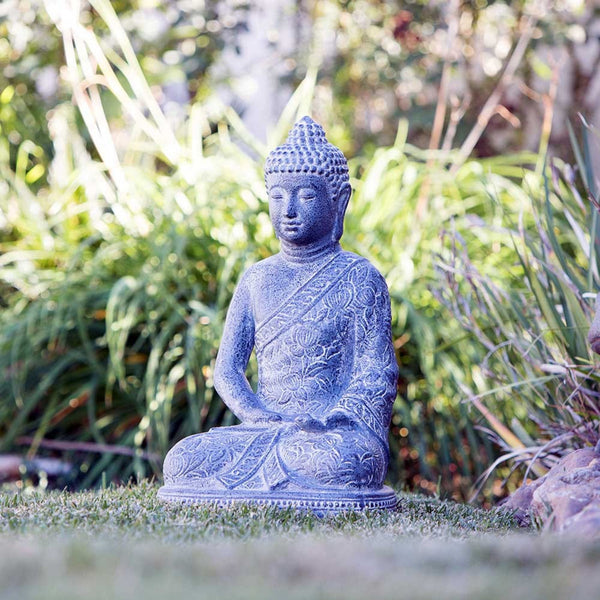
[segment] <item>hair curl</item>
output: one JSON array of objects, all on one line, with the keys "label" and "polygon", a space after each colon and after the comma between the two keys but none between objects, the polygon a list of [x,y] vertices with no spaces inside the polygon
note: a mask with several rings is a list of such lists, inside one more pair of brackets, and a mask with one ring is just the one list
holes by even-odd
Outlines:
[{"label": "hair curl", "polygon": [[265,182],[271,173],[302,173],[325,176],[332,199],[336,197],[343,184],[349,181],[348,165],[345,157],[340,149],[328,142],[323,128],[309,117],[305,116],[297,122],[289,133],[285,143],[271,151],[267,158],[265,166]]}]

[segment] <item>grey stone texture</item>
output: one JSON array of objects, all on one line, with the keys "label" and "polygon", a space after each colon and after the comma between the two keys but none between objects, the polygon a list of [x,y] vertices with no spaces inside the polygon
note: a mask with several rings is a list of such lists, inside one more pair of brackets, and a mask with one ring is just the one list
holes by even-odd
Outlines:
[{"label": "grey stone texture", "polygon": [[515,511],[515,516],[524,525],[530,524],[532,518],[540,521],[548,527],[557,531],[573,533],[590,538],[600,538],[600,456],[599,449],[583,448],[572,452],[564,457],[544,476],[530,484],[523,485],[502,504],[504,508]]},{"label": "grey stone texture", "polygon": [[[397,500],[392,490],[382,485],[388,468],[388,430],[395,396],[398,372],[391,336],[390,300],[384,279],[367,260],[340,248],[344,217],[351,194],[346,160],[341,151],[327,141],[323,129],[307,116],[294,125],[285,144],[273,150],[266,161],[265,174],[271,221],[281,245],[280,252],[250,267],[241,277],[230,305],[215,368],[215,389],[241,422],[238,426],[217,428],[183,439],[167,454],[163,469],[165,484],[158,493],[164,500],[229,503],[239,501],[305,508],[321,513],[370,508],[394,508]],[[259,386],[253,391],[244,374],[252,351],[256,352]]]}]

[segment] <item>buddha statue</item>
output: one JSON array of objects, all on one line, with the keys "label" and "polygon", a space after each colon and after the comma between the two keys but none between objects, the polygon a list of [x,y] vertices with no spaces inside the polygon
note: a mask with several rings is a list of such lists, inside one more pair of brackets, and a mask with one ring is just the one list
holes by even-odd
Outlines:
[{"label": "buddha statue", "polygon": [[[323,129],[307,116],[294,125],[285,143],[271,152],[266,162],[265,175],[271,221],[280,243],[280,252],[251,266],[241,277],[230,304],[214,370],[214,385],[220,396],[241,423],[186,437],[171,449],[164,461],[164,482],[158,496],[166,500],[227,503],[238,501],[305,508],[319,513],[396,507],[395,493],[383,484],[388,465],[388,433],[398,373],[391,337],[390,303],[386,283],[377,270],[365,259],[340,248],[345,213],[351,194],[347,162],[341,151],[327,141]],[[258,386],[254,392],[244,374],[253,349],[258,363]]]}]

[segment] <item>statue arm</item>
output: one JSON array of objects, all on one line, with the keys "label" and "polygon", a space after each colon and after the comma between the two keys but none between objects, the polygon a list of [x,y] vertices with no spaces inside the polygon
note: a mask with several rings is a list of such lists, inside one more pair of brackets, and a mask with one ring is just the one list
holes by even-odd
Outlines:
[{"label": "statue arm", "polygon": [[222,338],[215,364],[214,381],[215,388],[222,399],[235,416],[243,422],[256,422],[272,420],[277,420],[277,416],[264,409],[250,386],[245,374],[249,359],[254,346],[254,320],[252,312],[250,291],[247,272],[241,279],[235,291],[228,310]]},{"label": "statue arm", "polygon": [[381,438],[386,439],[397,387],[398,369],[391,337],[391,312],[389,295],[385,281],[371,265],[357,295],[355,322],[355,343],[352,372],[349,383],[327,420],[332,423],[348,421],[366,425]]}]

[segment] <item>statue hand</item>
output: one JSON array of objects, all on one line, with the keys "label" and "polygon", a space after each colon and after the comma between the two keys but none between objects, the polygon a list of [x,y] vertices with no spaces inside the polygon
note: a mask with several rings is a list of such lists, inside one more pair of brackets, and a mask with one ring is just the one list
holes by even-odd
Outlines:
[{"label": "statue hand", "polygon": [[331,429],[338,428],[342,427],[351,429],[355,427],[356,422],[351,416],[344,412],[340,411],[334,411],[328,415],[325,423],[327,429]]},{"label": "statue hand", "polygon": [[240,416],[240,420],[244,423],[257,424],[264,424],[282,422],[282,417],[278,414],[272,411],[251,407],[253,408],[246,408]]},{"label": "statue hand", "polygon": [[321,432],[343,427],[351,429],[355,427],[356,423],[349,415],[341,411],[335,411],[330,413],[324,422],[314,418],[308,414],[296,418],[295,422],[302,430],[310,432]]},{"label": "statue hand", "polygon": [[295,422],[303,431],[312,432],[322,432],[327,430],[326,424],[318,420],[307,414],[295,418]]}]

